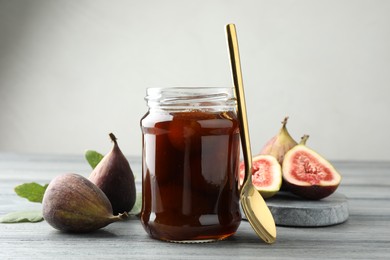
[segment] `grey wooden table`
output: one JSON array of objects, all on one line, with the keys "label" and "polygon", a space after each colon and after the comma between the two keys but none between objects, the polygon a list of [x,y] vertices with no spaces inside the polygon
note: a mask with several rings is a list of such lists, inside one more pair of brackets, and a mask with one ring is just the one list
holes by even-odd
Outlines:
[{"label": "grey wooden table", "polygon": [[[269,245],[260,241],[252,230],[248,223],[243,221],[235,235],[224,241],[202,244],[177,244],[157,241],[147,236],[138,219],[134,218],[126,222],[114,223],[94,233],[78,235],[62,233],[53,229],[46,222],[11,224],[0,224],[0,259],[39,259],[43,258],[98,259],[252,259],[336,259],[390,259],[390,162],[334,162],[335,165],[344,178],[338,192],[345,194],[348,198],[350,215],[348,221],[335,226],[316,228],[303,228],[277,227],[278,236],[276,244]],[[42,205],[29,202],[15,194],[13,188],[21,183],[30,182],[47,183],[57,175],[68,172],[74,172],[88,177],[91,170],[82,155],[75,156],[45,155],[24,155],[0,153],[0,215],[19,210],[40,209]],[[137,184],[140,190],[141,172],[140,158],[128,158],[136,176]]]}]

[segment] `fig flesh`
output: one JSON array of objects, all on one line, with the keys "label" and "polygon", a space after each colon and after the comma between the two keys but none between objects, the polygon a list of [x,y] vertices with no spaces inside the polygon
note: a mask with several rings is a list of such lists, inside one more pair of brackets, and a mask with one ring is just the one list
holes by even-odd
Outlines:
[{"label": "fig flesh", "polygon": [[283,121],[282,122],[282,126],[278,134],[271,138],[262,149],[260,153],[261,154],[265,154],[274,156],[278,161],[282,166],[285,154],[292,148],[297,145],[297,142],[292,138],[287,129],[286,124],[287,126],[288,117],[285,117]]},{"label": "fig flesh", "polygon": [[308,136],[305,135],[302,139],[302,142],[286,153],[282,167],[283,179],[289,191],[301,197],[312,200],[318,200],[326,197],[335,192],[341,181],[341,176],[329,162],[316,152],[305,145]]},{"label": "fig flesh", "polygon": [[61,175],[53,179],[46,190],[42,201],[43,207],[43,217],[51,226],[61,231],[81,233],[90,232],[106,226],[111,223],[121,220],[127,217],[127,213],[116,216],[112,215],[112,207],[106,195],[97,187],[87,179],[80,175],[70,173]]},{"label": "fig flesh", "polygon": [[89,180],[102,190],[108,198],[111,203],[113,209],[113,213],[117,214],[130,211],[135,204],[136,196],[136,190],[134,176],[128,161],[118,146],[117,140],[114,134],[110,133],[109,135],[114,144],[113,147],[109,153],[105,155],[89,176]]},{"label": "fig flesh", "polygon": [[[252,178],[252,182],[255,187],[260,193],[264,198],[269,198],[273,196],[280,190],[282,182],[282,176],[281,167],[276,158],[270,155],[256,155],[252,160],[253,167]],[[245,165],[242,160],[239,167],[240,179],[240,185],[242,185],[244,179],[245,171]]]}]

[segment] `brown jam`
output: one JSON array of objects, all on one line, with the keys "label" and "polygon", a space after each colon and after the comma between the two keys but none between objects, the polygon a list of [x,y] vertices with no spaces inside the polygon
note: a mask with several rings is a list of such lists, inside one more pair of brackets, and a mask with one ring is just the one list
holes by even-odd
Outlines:
[{"label": "brown jam", "polygon": [[193,242],[219,240],[226,238],[234,234],[240,224],[241,218],[239,203],[238,178],[238,169],[240,146],[238,123],[235,112],[231,111],[213,111],[192,110],[188,112],[148,112],[141,122],[143,134],[143,201],[141,217],[141,221],[145,229],[152,237],[163,240],[181,242]]}]

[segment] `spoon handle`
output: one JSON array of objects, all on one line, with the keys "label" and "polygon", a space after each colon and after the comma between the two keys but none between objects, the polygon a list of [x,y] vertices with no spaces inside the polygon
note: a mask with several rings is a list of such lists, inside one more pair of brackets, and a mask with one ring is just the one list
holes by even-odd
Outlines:
[{"label": "spoon handle", "polygon": [[235,91],[237,102],[237,109],[241,135],[240,135],[243,151],[244,160],[245,164],[245,174],[244,183],[248,181],[252,182],[252,156],[250,142],[249,131],[245,98],[241,68],[239,52],[237,36],[236,29],[234,24],[228,24],[226,27],[227,37],[229,49],[233,79],[235,87]]}]

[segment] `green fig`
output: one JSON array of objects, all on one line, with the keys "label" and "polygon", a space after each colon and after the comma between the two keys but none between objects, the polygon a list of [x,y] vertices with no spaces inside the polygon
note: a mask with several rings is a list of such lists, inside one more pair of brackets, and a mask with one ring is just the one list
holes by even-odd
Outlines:
[{"label": "green fig", "polygon": [[43,201],[43,217],[51,226],[61,231],[82,233],[86,232],[90,232],[106,226],[111,223],[121,220],[127,217],[126,213],[113,216],[111,204],[105,194],[95,185],[87,179],[80,175],[69,173],[58,176],[51,181],[44,194]]},{"label": "green fig", "polygon": [[134,176],[128,161],[118,146],[117,140],[114,134],[110,133],[109,135],[114,144],[112,150],[107,154],[103,158],[90,174],[89,179],[92,182],[105,193],[111,203],[113,209],[113,213],[116,214],[124,212],[129,212],[135,204],[136,196],[136,190]]},{"label": "green fig", "polygon": [[292,138],[287,129],[286,124],[287,126],[288,117],[285,117],[283,121],[282,122],[282,126],[278,134],[271,138],[262,149],[260,153],[261,154],[271,155],[275,157],[278,161],[281,166],[283,163],[284,157],[287,152],[292,148],[297,145],[297,142]]}]

